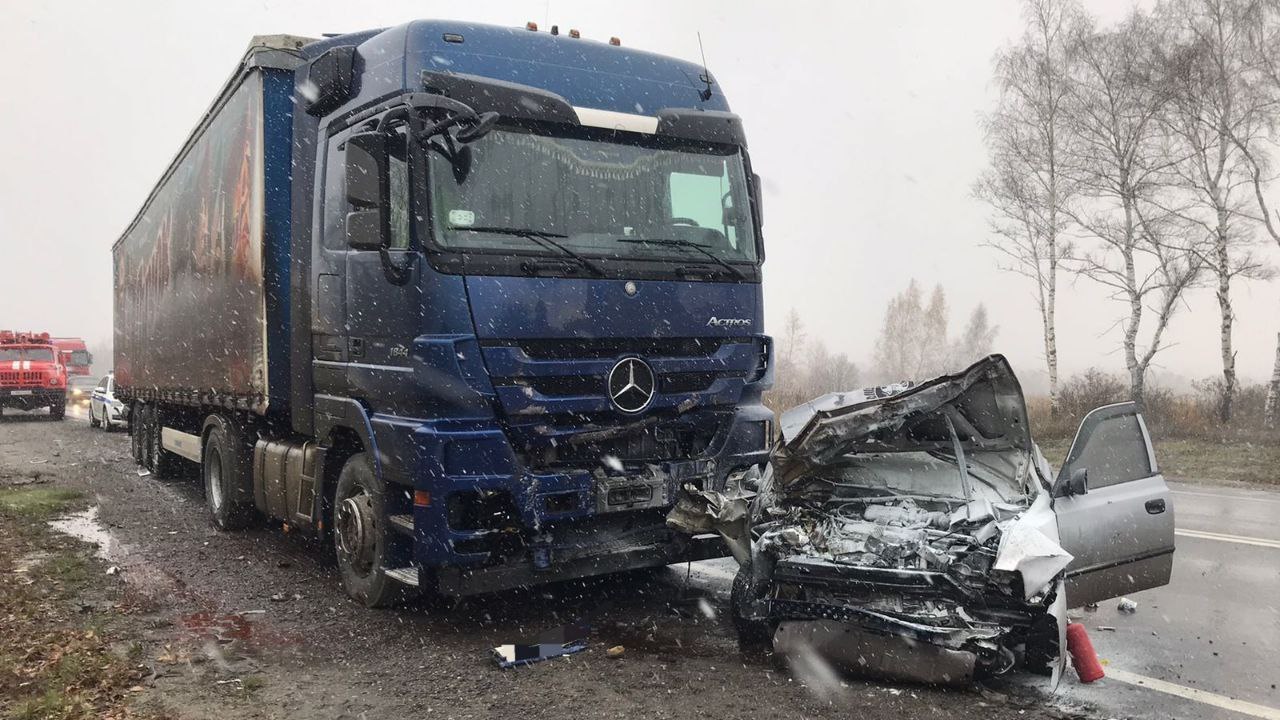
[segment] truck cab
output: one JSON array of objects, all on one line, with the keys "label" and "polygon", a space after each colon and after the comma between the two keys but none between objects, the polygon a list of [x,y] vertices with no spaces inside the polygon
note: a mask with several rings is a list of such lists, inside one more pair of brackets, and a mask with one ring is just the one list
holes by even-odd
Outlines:
[{"label": "truck cab", "polygon": [[29,410],[45,407],[49,408],[51,418],[60,419],[64,418],[66,403],[66,372],[47,333],[31,333],[7,331],[0,331],[0,414],[6,408]]},{"label": "truck cab", "polygon": [[761,263],[764,257],[759,179],[753,172],[742,125],[703,66],[569,34],[445,21],[416,21],[399,26],[314,40],[285,36],[256,37],[243,63],[115,249],[117,395],[128,404],[135,457],[161,478],[183,459],[199,463],[214,524],[227,530],[264,515],[332,539],[349,595],[368,606],[390,603],[407,587],[463,595],[725,555],[721,540],[668,528],[665,517],[685,488],[717,489],[730,474],[765,462],[774,418],[760,398],[772,381],[771,342],[762,329]]},{"label": "truck cab", "polygon": [[[301,75],[317,94],[298,121],[315,123],[315,203],[310,225],[311,414],[301,420],[323,439],[356,431],[383,486],[406,489],[386,512],[413,535],[410,568],[425,569],[438,590],[467,593],[724,554],[717,541],[676,536],[663,521],[683,484],[717,487],[729,473],[764,461],[772,416],[759,401],[770,380],[769,339],[762,334],[760,202],[740,123],[703,67],[589,40],[527,30],[417,21],[367,37],[334,38]],[[371,568],[377,550],[358,531],[375,523],[373,488],[352,484],[333,498],[340,563]]]}]

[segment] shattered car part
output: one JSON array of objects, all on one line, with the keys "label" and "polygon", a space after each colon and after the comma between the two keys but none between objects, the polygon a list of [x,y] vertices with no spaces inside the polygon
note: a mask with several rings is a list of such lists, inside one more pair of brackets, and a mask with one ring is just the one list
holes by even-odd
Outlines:
[{"label": "shattered car part", "polygon": [[[1005,358],[993,355],[962,372],[923,383],[830,394],[782,414],[782,438],[760,480],[750,508],[750,550],[731,598],[741,640],[770,642],[780,651],[808,643],[834,655],[833,663],[895,678],[931,682],[964,682],[976,672],[1000,674],[1020,664],[1059,677],[1065,616],[1061,577],[1072,556],[1059,545],[1048,492],[1050,469],[1031,441],[1023,394]],[[727,498],[706,499],[703,525],[719,529]]]}]

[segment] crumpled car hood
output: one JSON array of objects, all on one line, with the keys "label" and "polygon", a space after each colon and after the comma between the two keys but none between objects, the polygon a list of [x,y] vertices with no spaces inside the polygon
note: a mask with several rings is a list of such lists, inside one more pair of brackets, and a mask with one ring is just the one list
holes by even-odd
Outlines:
[{"label": "crumpled car hood", "polygon": [[1001,355],[992,355],[959,372],[914,385],[909,383],[827,394],[783,413],[780,423],[782,439],[772,458],[775,477],[783,487],[812,470],[852,453],[899,452],[911,450],[950,449],[953,444],[948,419],[967,450],[1004,451],[1030,459],[1033,447],[1023,392],[1007,360]]}]

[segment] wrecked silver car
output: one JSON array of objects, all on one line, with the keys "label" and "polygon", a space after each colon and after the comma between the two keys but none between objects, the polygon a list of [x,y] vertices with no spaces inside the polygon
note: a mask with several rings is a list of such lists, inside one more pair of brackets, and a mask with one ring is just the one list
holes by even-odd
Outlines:
[{"label": "wrecked silver car", "polygon": [[1057,479],[1031,439],[1022,389],[1004,357],[993,355],[962,372],[920,384],[830,394],[783,414],[782,435],[769,466],[757,477],[743,476],[723,493],[690,493],[672,515],[671,524],[711,527],[723,534],[741,565],[732,593],[734,619],[744,650],[772,647],[782,653],[817,652],[831,662],[877,675],[933,682],[964,682],[976,673],[995,675],[1020,666],[1059,676],[1067,608],[1168,583],[1173,551],[1173,513],[1142,417],[1131,402],[1099,408],[1085,418]]}]

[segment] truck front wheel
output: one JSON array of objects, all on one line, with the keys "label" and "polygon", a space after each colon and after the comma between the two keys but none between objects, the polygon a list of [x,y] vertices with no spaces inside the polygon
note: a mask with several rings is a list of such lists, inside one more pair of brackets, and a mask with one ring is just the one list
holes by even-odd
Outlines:
[{"label": "truck front wheel", "polygon": [[349,596],[367,607],[385,607],[401,599],[402,587],[385,573],[384,566],[392,536],[385,520],[385,489],[373,471],[366,453],[357,453],[347,460],[340,474],[334,497],[334,545],[343,586]]},{"label": "truck front wheel", "polygon": [[65,396],[50,406],[50,417],[55,420],[60,420],[64,419],[66,406]]},{"label": "truck front wheel", "polygon": [[245,486],[249,467],[237,442],[239,433],[224,420],[219,417],[211,427],[205,440],[202,458],[202,472],[207,502],[214,524],[218,529],[226,531],[244,528],[249,525],[253,517],[253,510],[243,501],[241,489]]}]

